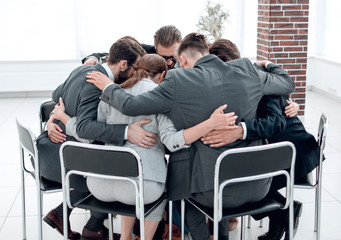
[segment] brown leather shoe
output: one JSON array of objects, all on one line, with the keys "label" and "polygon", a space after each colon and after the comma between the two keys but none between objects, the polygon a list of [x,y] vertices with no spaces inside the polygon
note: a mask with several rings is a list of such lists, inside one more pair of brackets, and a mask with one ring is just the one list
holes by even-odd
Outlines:
[{"label": "brown leather shoe", "polygon": [[96,232],[88,229],[85,227],[84,226],[82,233],[81,240],[105,240],[109,239],[109,237],[108,230],[106,229],[104,230],[102,229]]},{"label": "brown leather shoe", "polygon": [[[63,220],[57,213],[53,208],[43,219],[44,221],[53,228],[55,228],[59,233],[63,235]],[[70,222],[68,222],[68,238],[71,239],[80,239],[81,237],[80,233],[72,231],[71,232],[70,226]]]}]

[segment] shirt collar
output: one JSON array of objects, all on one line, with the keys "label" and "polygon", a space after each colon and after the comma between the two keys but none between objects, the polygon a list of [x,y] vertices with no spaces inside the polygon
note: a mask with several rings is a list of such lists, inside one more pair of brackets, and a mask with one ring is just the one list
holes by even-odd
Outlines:
[{"label": "shirt collar", "polygon": [[106,71],[108,75],[109,78],[113,81],[114,81],[114,77],[112,72],[108,65],[105,63],[103,63],[102,66]]}]

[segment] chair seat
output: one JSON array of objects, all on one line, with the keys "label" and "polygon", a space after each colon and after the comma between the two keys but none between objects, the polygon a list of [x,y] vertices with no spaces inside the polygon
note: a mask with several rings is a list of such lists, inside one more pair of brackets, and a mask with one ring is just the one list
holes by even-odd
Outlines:
[{"label": "chair seat", "polygon": [[[127,216],[136,216],[135,212],[135,205],[130,205],[124,204],[120,202],[107,202],[101,201],[96,198],[91,194],[90,194],[78,202],[73,203],[73,206],[76,207],[86,209],[103,213],[109,213],[122,215]],[[167,197],[166,193],[163,193],[159,199],[154,202],[150,204],[146,204],[145,207],[145,217],[147,217],[161,202],[167,198]]]},{"label": "chair seat", "polygon": [[[283,208],[284,206],[278,202],[270,198],[266,198],[256,203],[248,203],[236,208],[229,208],[223,209],[223,215],[222,213],[223,218],[230,218],[248,215],[252,215],[266,212],[274,210]],[[204,211],[211,220],[213,220],[213,208],[210,208],[202,205],[191,199],[187,199],[187,200],[200,209]]]},{"label": "chair seat", "polygon": [[[62,185],[60,183],[49,180],[45,178],[41,177],[41,191],[45,192],[57,190],[61,191],[62,189]],[[35,172],[33,171],[29,171],[30,175],[35,179]]]},{"label": "chair seat", "polygon": [[313,182],[312,174],[310,172],[308,175],[301,179],[293,185],[295,186],[293,187],[300,188],[315,188],[317,184]]}]

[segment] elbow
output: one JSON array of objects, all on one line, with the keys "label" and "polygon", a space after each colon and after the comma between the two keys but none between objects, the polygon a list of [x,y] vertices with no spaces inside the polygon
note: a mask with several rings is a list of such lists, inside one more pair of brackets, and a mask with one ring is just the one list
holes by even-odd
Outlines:
[{"label": "elbow", "polygon": [[279,133],[283,132],[285,130],[286,126],[286,121],[284,117],[283,119],[281,119],[278,125],[278,128],[276,132]]},{"label": "elbow", "polygon": [[85,128],[84,124],[77,124],[76,132],[79,138],[90,139],[87,133],[88,131],[85,130]]},{"label": "elbow", "polygon": [[289,89],[289,93],[293,93],[295,90],[295,83],[293,79],[291,77],[290,80],[290,84]]},{"label": "elbow", "polygon": [[275,121],[276,121],[275,127],[276,126],[273,131],[273,132],[274,133],[269,136],[267,137],[269,138],[274,135],[275,135],[279,134],[285,130],[286,126],[286,122],[285,118],[281,116],[282,117],[277,117]]}]

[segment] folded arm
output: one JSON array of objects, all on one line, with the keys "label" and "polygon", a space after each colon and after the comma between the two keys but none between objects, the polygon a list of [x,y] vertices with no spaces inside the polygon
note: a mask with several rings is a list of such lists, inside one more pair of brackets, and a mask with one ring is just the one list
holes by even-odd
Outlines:
[{"label": "folded arm", "polygon": [[226,113],[222,112],[228,106],[224,105],[215,110],[211,115],[210,118],[190,128],[184,130],[176,131],[175,127],[171,121],[167,116],[163,115],[158,115],[158,123],[160,135],[161,142],[171,151],[176,151],[182,148],[186,147],[190,144],[199,139],[207,133],[215,129],[236,129],[235,121],[237,117],[234,112]]},{"label": "folded arm", "polygon": [[264,96],[261,100],[259,104],[257,112],[258,116],[256,119],[245,119],[241,121],[245,123],[245,129],[240,125],[238,129],[232,130],[215,130],[205,135],[201,140],[206,144],[210,144],[211,147],[220,147],[231,143],[239,139],[247,140],[264,139],[270,138],[272,136],[281,132],[285,129],[286,125],[286,121],[281,108],[281,96]]},{"label": "folded arm", "polygon": [[127,124],[121,124],[111,125],[100,122],[97,121],[97,109],[100,99],[99,100],[100,91],[91,84],[85,83],[84,88],[82,92],[79,100],[79,104],[76,115],[77,117],[77,128],[76,132],[80,138],[96,140],[117,145],[124,145],[124,135]]},{"label": "folded arm", "polygon": [[264,95],[288,95],[293,92],[295,91],[295,84],[293,80],[285,70],[274,64],[268,61],[258,61],[257,64],[260,68],[265,67],[267,71],[267,72],[264,71],[260,69],[256,66],[255,68],[258,74],[259,78],[261,82]]},{"label": "folded arm", "polygon": [[254,119],[245,119],[246,129],[247,127],[247,132],[246,139],[266,139],[272,136],[281,132],[285,129],[286,125],[286,121],[283,113],[284,109],[281,108],[281,96],[264,96],[261,100],[258,106],[257,113],[258,118]]},{"label": "folded arm", "polygon": [[100,59],[103,57],[107,56],[109,54],[107,53],[93,53],[88,56],[82,59],[82,64],[87,65],[95,65],[99,63],[100,63]]}]

